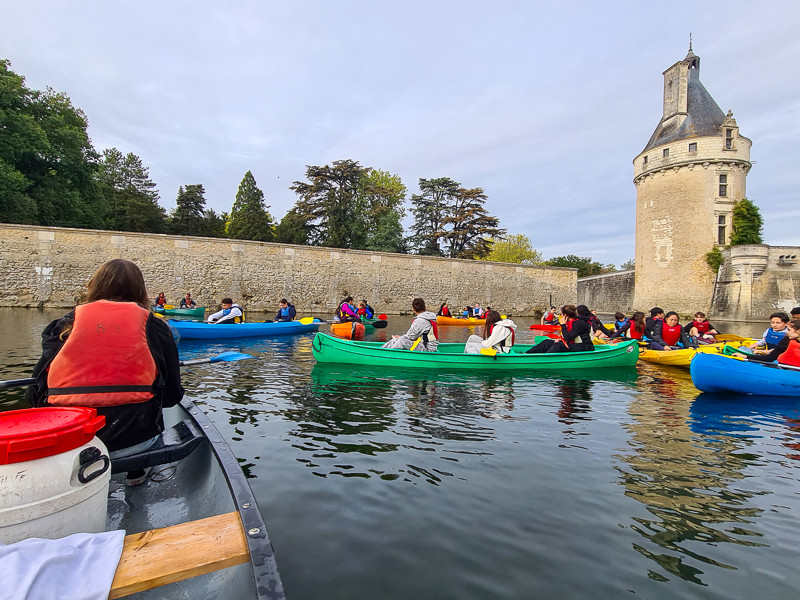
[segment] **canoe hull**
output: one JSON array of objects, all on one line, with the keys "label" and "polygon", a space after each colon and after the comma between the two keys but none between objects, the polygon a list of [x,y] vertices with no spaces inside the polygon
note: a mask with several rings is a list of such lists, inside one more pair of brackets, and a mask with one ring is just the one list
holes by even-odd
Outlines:
[{"label": "canoe hull", "polygon": [[666,365],[684,367],[688,368],[693,359],[696,354],[716,354],[722,352],[723,343],[704,345],[696,349],[692,348],[666,351],[667,350],[660,351],[648,349],[642,350],[640,357],[642,361]]},{"label": "canoe hull", "polygon": [[715,393],[730,393],[769,396],[787,396],[800,397],[800,370],[785,369],[765,363],[750,362],[719,354],[699,354],[691,361],[690,372],[694,385],[701,391]]},{"label": "canoe hull", "polygon": [[202,319],[204,316],[206,308],[204,307],[198,307],[191,309],[167,309],[156,307],[153,312],[167,316],[189,317]]},{"label": "canoe hull", "polygon": [[297,334],[317,331],[322,321],[315,319],[313,323],[305,325],[299,321],[279,322],[245,323],[226,325],[221,325],[183,321],[169,320],[169,325],[180,339],[224,339],[248,337],[268,337]]},{"label": "canoe hull", "polygon": [[347,322],[343,323],[335,323],[331,324],[331,333],[336,336],[345,339],[363,340],[365,333],[365,324],[357,322]]},{"label": "canoe hull", "polygon": [[621,343],[613,346],[599,347],[593,352],[571,352],[547,354],[523,354],[531,345],[515,346],[515,353],[492,356],[480,354],[463,354],[464,344],[439,343],[439,352],[430,353],[381,348],[381,343],[345,341],[319,332],[313,340],[312,347],[314,358],[321,363],[336,363],[377,367],[391,367],[407,369],[506,370],[516,371],[628,367],[636,364],[639,356],[638,347],[635,341]]},{"label": "canoe hull", "polygon": [[477,319],[472,317],[468,318],[458,318],[442,316],[441,315],[436,318],[437,325],[447,325],[470,326],[482,325],[485,323],[485,319]]}]

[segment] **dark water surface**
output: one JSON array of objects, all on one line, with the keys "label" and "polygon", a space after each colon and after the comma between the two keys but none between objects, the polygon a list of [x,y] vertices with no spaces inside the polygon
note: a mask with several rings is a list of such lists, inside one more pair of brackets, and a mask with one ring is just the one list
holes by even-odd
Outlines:
[{"label": "dark water surface", "polygon": [[[229,440],[250,480],[269,528],[288,598],[293,599],[487,599],[744,598],[783,599],[800,597],[800,468],[800,399],[715,398],[697,393],[686,370],[648,365],[602,372],[538,374],[404,372],[314,364],[310,335],[216,344],[179,343],[182,358],[190,359],[231,349],[251,353],[258,359],[186,369],[184,385]],[[27,376],[39,356],[39,335],[45,324],[65,311],[0,310],[0,342],[7,379]],[[0,394],[0,410],[25,406],[21,391]],[[372,339],[405,330],[409,317],[396,317]],[[464,340],[469,329],[441,328],[446,341]],[[520,319],[519,343],[530,339],[527,319]],[[743,334],[761,333],[761,327],[728,329]]]}]

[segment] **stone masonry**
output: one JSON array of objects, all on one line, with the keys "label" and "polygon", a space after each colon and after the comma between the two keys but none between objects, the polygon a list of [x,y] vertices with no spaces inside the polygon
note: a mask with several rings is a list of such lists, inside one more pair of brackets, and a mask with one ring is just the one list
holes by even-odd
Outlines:
[{"label": "stone masonry", "polygon": [[188,290],[200,305],[216,307],[223,296],[230,296],[249,310],[276,310],[282,296],[294,303],[300,314],[331,314],[346,295],[366,299],[380,312],[395,314],[410,312],[410,301],[416,296],[423,297],[434,312],[445,299],[457,310],[479,301],[512,315],[533,315],[542,311],[550,301],[559,305],[574,301],[576,294],[576,269],[478,261],[221,239],[0,224],[0,307],[70,307],[77,303],[85,292],[88,279],[102,263],[113,258],[126,258],[142,268],[151,298],[164,290],[169,302],[176,303]]}]

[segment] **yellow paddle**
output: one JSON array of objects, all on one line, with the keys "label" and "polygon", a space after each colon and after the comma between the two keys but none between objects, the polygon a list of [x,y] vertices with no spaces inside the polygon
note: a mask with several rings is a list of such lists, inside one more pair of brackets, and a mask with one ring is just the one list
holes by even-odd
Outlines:
[{"label": "yellow paddle", "polygon": [[174,305],[167,304],[162,307],[165,309],[172,310],[176,308]]},{"label": "yellow paddle", "polygon": [[485,355],[490,356],[496,356],[497,352],[497,350],[493,348],[482,348],[479,353]]},{"label": "yellow paddle", "polygon": [[314,317],[306,317],[299,320],[299,322],[303,325],[308,325],[313,323],[314,321]]}]

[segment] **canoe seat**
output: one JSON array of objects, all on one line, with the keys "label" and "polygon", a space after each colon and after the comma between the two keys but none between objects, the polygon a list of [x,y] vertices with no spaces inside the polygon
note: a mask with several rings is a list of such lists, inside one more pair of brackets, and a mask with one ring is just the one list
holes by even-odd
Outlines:
[{"label": "canoe seat", "polygon": [[124,457],[116,458],[112,461],[112,473],[119,473],[133,471],[177,461],[182,459],[189,455],[195,448],[206,440],[205,436],[191,419],[186,419],[179,422],[174,426],[163,431],[156,442],[150,448],[143,452]]},{"label": "canoe seat", "polygon": [[247,562],[250,558],[246,539],[239,513],[234,512],[126,536],[124,540],[122,555],[113,580],[109,599],[118,598]]}]

